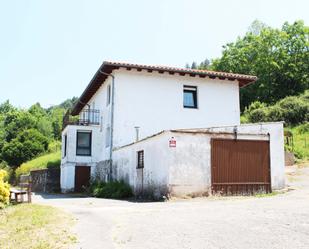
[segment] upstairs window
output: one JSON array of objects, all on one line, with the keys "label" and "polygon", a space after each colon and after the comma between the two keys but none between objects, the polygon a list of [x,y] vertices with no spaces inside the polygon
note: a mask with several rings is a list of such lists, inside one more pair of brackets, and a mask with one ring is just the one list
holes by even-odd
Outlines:
[{"label": "upstairs window", "polygon": [[76,151],[76,155],[83,156],[91,156],[91,140],[92,134],[91,132],[83,131],[78,131],[77,134],[77,142]]},{"label": "upstairs window", "polygon": [[137,154],[137,168],[144,168],[144,151],[142,150],[140,151],[138,151]]},{"label": "upstairs window", "polygon": [[197,108],[197,87],[195,86],[184,86],[183,89],[183,107],[186,108]]}]

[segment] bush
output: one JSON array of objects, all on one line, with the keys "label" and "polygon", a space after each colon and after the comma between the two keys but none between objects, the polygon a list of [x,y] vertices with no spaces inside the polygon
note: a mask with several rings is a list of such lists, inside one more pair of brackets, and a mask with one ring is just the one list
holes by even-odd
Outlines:
[{"label": "bush", "polygon": [[48,147],[48,141],[46,137],[41,134],[41,133],[34,129],[30,129],[22,132],[15,138],[9,142],[4,145],[2,151],[2,158],[11,166],[18,166],[23,163],[46,151]]},{"label": "bush", "polygon": [[61,154],[59,150],[58,152],[52,153],[38,157],[32,160],[22,164],[21,166],[16,169],[16,177],[18,177],[21,175],[25,175],[29,174],[31,170],[42,169],[53,167],[60,167],[61,159]]},{"label": "bush", "polygon": [[93,196],[101,198],[106,198],[121,199],[128,198],[133,196],[133,193],[131,188],[128,184],[123,181],[113,181],[111,182],[106,182],[108,183],[102,182],[93,182],[90,187],[90,190]]},{"label": "bush", "polygon": [[11,167],[9,167],[7,163],[3,161],[1,162],[0,163],[0,170],[2,170],[6,171],[7,175],[4,177],[4,181],[10,181],[11,177],[13,173],[13,171]]},{"label": "bush", "polygon": [[5,205],[9,203],[10,189],[10,185],[4,180],[7,176],[7,172],[4,170],[0,169],[0,208],[1,208]]},{"label": "bush", "polygon": [[258,101],[252,103],[244,112],[242,119],[243,121],[247,120],[249,122],[255,123],[259,122],[280,121],[285,121],[287,125],[294,126],[309,121],[309,91],[306,91],[305,93],[297,97],[295,96],[290,96],[283,99],[279,101],[275,104],[271,106],[268,106]]},{"label": "bush", "polygon": [[307,121],[306,117],[309,111],[309,103],[305,101],[298,97],[294,97],[290,96],[292,97],[287,97],[278,102],[279,107],[283,110],[282,114],[283,120],[287,123],[291,125],[295,125]]},{"label": "bush", "polygon": [[48,152],[53,153],[51,152],[56,152],[61,150],[61,141],[53,140],[55,141],[50,142],[48,146]]}]

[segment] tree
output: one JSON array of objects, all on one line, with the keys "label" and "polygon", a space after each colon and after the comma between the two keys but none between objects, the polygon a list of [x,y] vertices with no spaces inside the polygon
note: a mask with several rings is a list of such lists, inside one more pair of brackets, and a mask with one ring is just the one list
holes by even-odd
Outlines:
[{"label": "tree", "polygon": [[256,100],[267,103],[274,103],[282,98],[286,96],[298,94],[309,88],[309,44],[308,40],[309,34],[309,27],[304,25],[303,21],[298,21],[292,24],[285,23],[280,30],[271,28],[254,22],[249,31],[243,38],[239,38],[233,43],[229,43],[223,46],[223,53],[221,58],[212,61],[212,69],[214,70],[255,75],[259,78],[256,83],[241,89],[241,108],[242,110],[251,103]]},{"label": "tree", "polygon": [[2,149],[2,158],[11,166],[16,167],[40,154],[44,153],[48,148],[48,139],[38,131],[34,129],[29,129],[22,132],[15,138],[5,144]]}]

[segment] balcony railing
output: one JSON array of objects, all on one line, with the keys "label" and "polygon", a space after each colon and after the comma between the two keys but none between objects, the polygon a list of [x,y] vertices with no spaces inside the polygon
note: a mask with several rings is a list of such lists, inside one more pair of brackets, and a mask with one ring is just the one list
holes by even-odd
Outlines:
[{"label": "balcony railing", "polygon": [[79,125],[83,126],[92,125],[100,125],[100,111],[96,109],[86,109],[82,111],[81,111],[79,115],[78,116],[74,116],[70,115],[71,111],[69,109],[66,113],[63,118],[63,129],[68,125]]}]

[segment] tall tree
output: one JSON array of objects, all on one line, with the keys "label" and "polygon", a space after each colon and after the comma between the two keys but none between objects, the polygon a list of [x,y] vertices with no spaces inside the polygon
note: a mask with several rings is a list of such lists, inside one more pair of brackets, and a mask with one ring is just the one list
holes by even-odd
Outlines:
[{"label": "tall tree", "polygon": [[255,22],[244,37],[238,38],[236,42],[225,44],[222,57],[213,61],[211,67],[215,70],[255,75],[259,78],[257,82],[241,90],[241,106],[242,110],[251,103],[256,100],[268,103],[273,103],[286,96],[298,94],[309,88],[309,27],[304,25],[303,21],[298,21],[292,24],[285,23],[280,30],[271,28],[264,25],[259,25]]}]

